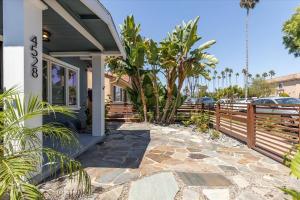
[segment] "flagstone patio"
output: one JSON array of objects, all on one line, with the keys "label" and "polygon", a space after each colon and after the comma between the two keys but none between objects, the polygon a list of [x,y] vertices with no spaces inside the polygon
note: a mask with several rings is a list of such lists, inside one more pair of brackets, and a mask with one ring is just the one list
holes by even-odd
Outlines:
[{"label": "flagstone patio", "polygon": [[[277,187],[287,186],[300,189],[300,182],[289,176],[289,169],[281,164],[248,148],[244,145],[231,138],[226,138],[226,140],[212,141],[204,134],[195,132],[190,128],[181,126],[165,127],[151,124],[139,123],[125,123],[117,129],[113,129],[103,142],[92,147],[78,158],[81,162],[92,179],[93,191],[92,195],[88,197],[81,197],[81,199],[100,199],[111,200],[118,199],[123,200],[127,199],[132,200],[169,200],[191,200],[208,199],[213,200],[242,199],[282,199],[286,197]],[[62,179],[45,182],[41,187],[49,199],[74,199],[74,197],[67,194],[75,189],[73,185]]]}]

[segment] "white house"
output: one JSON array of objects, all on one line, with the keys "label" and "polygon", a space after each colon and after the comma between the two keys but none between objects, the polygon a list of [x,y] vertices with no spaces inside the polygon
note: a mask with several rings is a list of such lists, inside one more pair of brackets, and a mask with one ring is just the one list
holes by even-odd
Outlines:
[{"label": "white house", "polygon": [[[85,114],[87,98],[87,68],[91,66],[93,74],[93,89],[92,136],[102,136],[104,132],[104,64],[105,56],[112,55],[125,55],[122,45],[112,18],[110,14],[98,0],[0,0],[1,8],[0,30],[3,55],[1,69],[1,86],[3,90],[18,85],[25,94],[37,95],[52,104],[66,105],[73,109],[77,112],[81,122],[81,126],[85,126]],[[33,126],[43,123],[42,117],[34,121],[26,122]]]}]

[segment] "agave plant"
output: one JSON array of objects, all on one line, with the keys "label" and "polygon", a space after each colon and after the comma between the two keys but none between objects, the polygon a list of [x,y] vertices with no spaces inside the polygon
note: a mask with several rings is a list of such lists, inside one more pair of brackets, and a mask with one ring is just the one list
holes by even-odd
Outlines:
[{"label": "agave plant", "polygon": [[42,147],[41,136],[48,137],[57,141],[63,146],[69,146],[75,148],[79,145],[78,141],[71,130],[57,123],[49,123],[34,127],[26,126],[27,122],[43,115],[55,115],[56,112],[70,116],[74,116],[72,112],[66,108],[61,106],[52,106],[47,103],[40,101],[38,97],[22,95],[15,87],[0,94],[0,107],[2,108],[0,112],[0,199],[9,198],[13,200],[26,199],[43,199],[43,194],[31,181],[33,175],[39,173],[42,162],[48,162],[46,163],[54,173],[54,166],[60,165],[62,173],[68,174],[68,177],[78,181],[78,191],[85,193],[90,193],[90,179],[88,175],[82,168],[80,163],[64,154],[51,148],[46,148]]}]

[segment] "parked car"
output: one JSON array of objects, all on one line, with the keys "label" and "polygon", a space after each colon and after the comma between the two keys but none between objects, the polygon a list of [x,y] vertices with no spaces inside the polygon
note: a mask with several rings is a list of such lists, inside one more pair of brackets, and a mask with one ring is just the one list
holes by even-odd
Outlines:
[{"label": "parked car", "polygon": [[185,100],[185,102],[183,103],[188,104],[197,104],[199,102],[199,98],[189,97]]},{"label": "parked car", "polygon": [[[269,114],[267,113],[274,114],[278,114],[290,116],[291,115],[299,114],[299,107],[297,108],[293,106],[288,106],[289,105],[299,105],[300,107],[300,99],[296,98],[288,97],[270,97],[266,98],[260,98],[253,101],[253,104],[258,105],[263,105],[263,107],[257,107],[256,110],[257,113],[264,113]],[[287,106],[283,106],[286,105],[288,105]],[[283,108],[285,109],[280,109]]]},{"label": "parked car", "polygon": [[215,100],[213,98],[209,97],[201,97],[203,98],[199,98],[199,103],[202,104],[203,103],[205,107],[207,107],[211,109],[212,108],[214,108],[215,102]]}]

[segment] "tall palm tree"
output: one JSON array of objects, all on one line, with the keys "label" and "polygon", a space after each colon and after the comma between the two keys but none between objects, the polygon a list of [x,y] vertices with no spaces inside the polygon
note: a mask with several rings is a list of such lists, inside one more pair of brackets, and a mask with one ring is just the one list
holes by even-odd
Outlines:
[{"label": "tall palm tree", "polygon": [[217,76],[218,80],[217,79],[218,83],[218,89],[220,89],[220,83],[219,85],[220,80],[222,77],[221,76]]},{"label": "tall palm tree", "polygon": [[275,74],[276,74],[274,70],[271,70],[270,69],[269,74],[272,80],[273,76],[275,76]]},{"label": "tall palm tree", "polygon": [[222,88],[224,88],[224,83],[225,75],[225,71],[221,71],[222,83]]},{"label": "tall palm tree", "polygon": [[256,78],[260,78],[260,74],[256,74],[255,76]]},{"label": "tall palm tree", "polygon": [[268,78],[268,74],[269,73],[265,72],[261,74],[263,75],[262,76],[265,80],[267,76]]},{"label": "tall palm tree", "polygon": [[215,82],[216,78],[215,74],[212,78],[213,80],[213,93],[215,91],[216,87],[216,83]]},{"label": "tall palm tree", "polygon": [[245,21],[246,26],[245,30],[246,34],[246,66],[246,73],[247,73],[245,77],[246,78],[245,85],[245,98],[249,97],[248,96],[248,75],[247,75],[249,71],[249,65],[248,61],[249,57],[248,55],[249,51],[248,46],[248,33],[249,19],[250,9],[254,9],[256,5],[259,1],[260,0],[240,0],[240,6],[241,8],[245,8],[247,12],[246,15],[246,23]]},{"label": "tall palm tree", "polygon": [[224,71],[225,71],[226,82],[226,86],[228,86],[228,75],[230,71],[230,70],[227,66]]},{"label": "tall palm tree", "polygon": [[229,79],[229,85],[232,86],[231,78],[232,76],[233,70],[231,69],[229,69],[229,75],[228,73]]},{"label": "tall palm tree", "polygon": [[236,85],[238,85],[238,81],[239,73],[238,72],[235,74],[236,78]]}]

